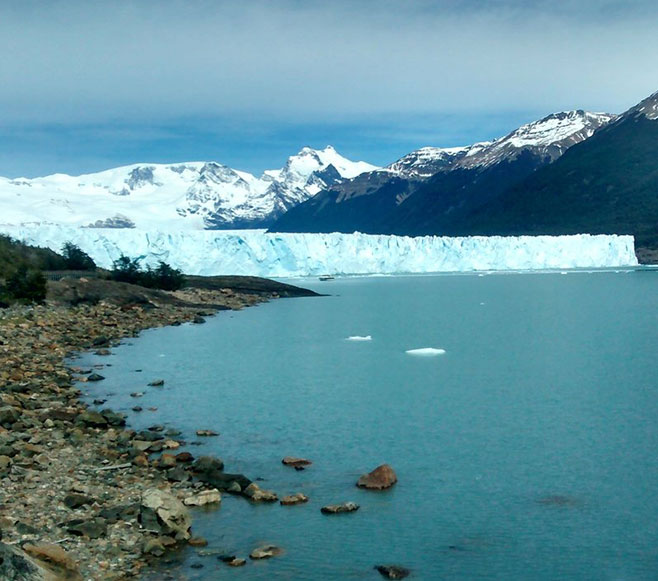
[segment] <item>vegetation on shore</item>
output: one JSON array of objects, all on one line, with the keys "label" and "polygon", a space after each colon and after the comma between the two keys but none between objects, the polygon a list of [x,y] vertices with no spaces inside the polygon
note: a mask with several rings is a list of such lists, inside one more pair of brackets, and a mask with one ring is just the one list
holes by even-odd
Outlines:
[{"label": "vegetation on shore", "polygon": [[123,255],[114,263],[111,272],[99,270],[91,257],[70,241],[64,244],[60,254],[48,249],[28,245],[5,235],[0,235],[0,309],[15,303],[41,303],[45,300],[47,291],[47,281],[44,272],[51,271],[71,271],[95,273],[101,278],[133,284],[148,288],[172,291],[180,289],[185,284],[185,278],[182,272],[161,261],[156,268],[141,269],[138,259],[132,259]]},{"label": "vegetation on shore", "polygon": [[114,261],[113,268],[110,275],[112,280],[134,284],[145,287],[171,291],[180,289],[185,284],[185,278],[182,271],[174,268],[160,260],[158,266],[154,269],[149,266],[144,270],[140,267],[139,259],[131,259],[123,254],[118,260]]}]

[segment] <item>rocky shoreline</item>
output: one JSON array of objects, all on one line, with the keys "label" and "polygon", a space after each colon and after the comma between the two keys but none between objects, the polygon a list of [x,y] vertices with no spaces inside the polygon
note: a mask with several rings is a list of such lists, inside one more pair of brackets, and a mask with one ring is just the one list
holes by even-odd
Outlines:
[{"label": "rocky shoreline", "polygon": [[168,548],[185,543],[203,544],[203,539],[193,538],[187,506],[219,502],[218,488],[252,497],[267,494],[242,475],[225,474],[220,459],[194,459],[173,431],[165,432],[158,427],[138,433],[125,426],[125,417],[109,409],[88,409],[75,382],[102,378],[102,371],[66,366],[65,357],[90,348],[102,354],[123,338],[136,336],[146,328],[194,322],[199,323],[219,309],[238,309],[283,296],[307,296],[315,293],[270,281],[232,277],[219,280],[205,279],[172,294],[103,280],[69,279],[49,283],[49,300],[45,306],[17,307],[0,311],[0,578],[11,580],[117,580],[137,577],[155,559],[162,556]]}]

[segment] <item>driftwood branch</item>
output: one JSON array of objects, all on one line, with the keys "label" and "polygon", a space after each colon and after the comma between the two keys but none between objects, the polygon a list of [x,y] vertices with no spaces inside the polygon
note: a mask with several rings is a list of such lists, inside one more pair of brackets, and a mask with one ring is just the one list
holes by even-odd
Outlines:
[{"label": "driftwood branch", "polygon": [[132,463],[128,462],[128,463],[121,464],[108,466],[100,467],[96,468],[95,471],[115,470],[128,468],[132,466]]}]

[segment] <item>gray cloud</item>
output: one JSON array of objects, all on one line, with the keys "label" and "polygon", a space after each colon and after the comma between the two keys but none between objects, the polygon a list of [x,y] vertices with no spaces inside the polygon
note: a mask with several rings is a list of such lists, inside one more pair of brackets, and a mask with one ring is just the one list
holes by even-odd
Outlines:
[{"label": "gray cloud", "polygon": [[412,114],[526,110],[548,111],[577,107],[618,112],[657,89],[658,61],[645,56],[658,54],[657,17],[649,2],[579,1],[552,2],[490,1],[424,1],[304,2],[291,0],[235,2],[161,0],[157,1],[3,3],[0,9],[0,93],[1,123],[158,120],[189,115],[263,115],[283,119],[328,121],[401,112]]}]

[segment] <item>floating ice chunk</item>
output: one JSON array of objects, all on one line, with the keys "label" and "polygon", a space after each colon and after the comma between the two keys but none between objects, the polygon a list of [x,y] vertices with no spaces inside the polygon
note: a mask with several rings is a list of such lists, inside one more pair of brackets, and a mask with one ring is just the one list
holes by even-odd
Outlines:
[{"label": "floating ice chunk", "polygon": [[356,336],[349,336],[344,340],[351,341],[361,342],[366,341],[371,341],[372,339],[372,335],[362,336],[354,335]]},{"label": "floating ice chunk", "polygon": [[440,355],[445,354],[445,350],[438,348],[426,347],[422,348],[406,350],[406,354],[417,356],[436,356]]}]

